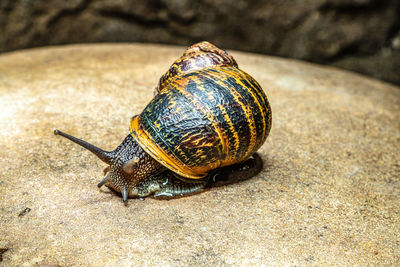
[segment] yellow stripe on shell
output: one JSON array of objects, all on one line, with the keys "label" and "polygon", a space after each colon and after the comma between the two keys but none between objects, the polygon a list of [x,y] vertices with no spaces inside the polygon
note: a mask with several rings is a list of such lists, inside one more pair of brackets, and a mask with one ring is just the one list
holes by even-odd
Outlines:
[{"label": "yellow stripe on shell", "polygon": [[[226,109],[220,104],[216,107],[220,109],[225,119],[229,126],[229,128],[233,134],[235,139],[234,143],[235,147],[235,151],[238,151],[239,149],[239,138],[238,134],[235,129],[232,122],[227,113]],[[227,161],[231,162],[235,160],[234,154],[233,153],[229,153],[229,146],[228,144],[225,146],[224,153],[229,159]],[[225,135],[223,136],[225,136],[224,141],[225,139],[227,143],[229,141],[227,136]]]}]

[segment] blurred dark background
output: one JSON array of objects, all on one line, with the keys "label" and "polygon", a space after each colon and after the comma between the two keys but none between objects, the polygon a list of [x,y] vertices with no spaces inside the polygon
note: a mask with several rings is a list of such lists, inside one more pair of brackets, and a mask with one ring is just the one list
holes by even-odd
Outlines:
[{"label": "blurred dark background", "polygon": [[73,43],[102,42],[146,42],[187,45],[203,40],[207,40],[225,49],[232,49],[300,59],[334,66],[351,70],[400,85],[400,0],[256,0],[252,1],[236,0],[131,0],[70,0],[66,1],[54,0],[0,0],[0,52],[33,47]]}]

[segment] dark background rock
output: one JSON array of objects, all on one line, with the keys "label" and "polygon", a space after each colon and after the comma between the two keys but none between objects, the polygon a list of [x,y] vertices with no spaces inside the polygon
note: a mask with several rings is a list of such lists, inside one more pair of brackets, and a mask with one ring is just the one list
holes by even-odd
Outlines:
[{"label": "dark background rock", "polygon": [[201,40],[208,40],[223,48],[240,50],[301,59],[335,66],[355,71],[391,82],[400,84],[400,1],[396,0],[293,0],[289,1],[271,0],[246,1],[242,0],[201,0],[197,1],[181,0],[152,0],[148,1],[108,0],[93,1],[89,0],[51,1],[37,0],[1,0],[0,5],[0,52],[38,46],[88,42],[150,42],[188,45]]}]

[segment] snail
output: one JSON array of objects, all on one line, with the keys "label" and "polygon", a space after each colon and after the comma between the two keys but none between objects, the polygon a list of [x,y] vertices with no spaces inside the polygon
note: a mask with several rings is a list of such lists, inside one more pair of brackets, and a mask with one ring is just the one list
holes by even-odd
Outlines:
[{"label": "snail", "polygon": [[142,198],[151,195],[155,197],[170,197],[195,193],[204,189],[220,175],[252,177],[262,169],[262,161],[256,152],[266,140],[271,128],[271,109],[267,98],[261,87],[250,75],[239,69],[235,59],[225,51],[208,42],[200,42],[189,47],[180,58],[176,60],[160,79],[155,91],[155,96],[140,114],[131,118],[129,134],[114,151],[105,151],[87,142],[55,129],[54,134],[62,136],[94,153],[99,159],[109,165],[104,171],[105,177],[97,186],[100,187],[104,185],[122,195],[123,202],[132,197]]}]

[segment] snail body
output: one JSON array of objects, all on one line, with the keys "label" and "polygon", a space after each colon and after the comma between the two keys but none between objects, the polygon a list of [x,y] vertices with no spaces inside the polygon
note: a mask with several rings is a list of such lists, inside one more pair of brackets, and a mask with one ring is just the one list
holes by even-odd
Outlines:
[{"label": "snail body", "polygon": [[210,179],[221,173],[229,174],[237,172],[239,176],[253,176],[261,170],[262,162],[256,153],[268,136],[271,126],[271,109],[266,96],[260,86],[250,75],[239,69],[235,59],[224,51],[207,42],[201,42],[188,48],[181,58],[175,61],[169,69],[160,79],[156,89],[156,94],[142,112],[131,119],[130,133],[115,151],[104,151],[88,143],[57,130],[55,132],[88,149],[109,165],[105,172],[105,178],[99,183],[99,187],[105,185],[114,190],[121,193],[124,201],[129,197],[144,197],[151,194],[158,196],[173,196],[193,193],[203,189],[210,183]]}]

